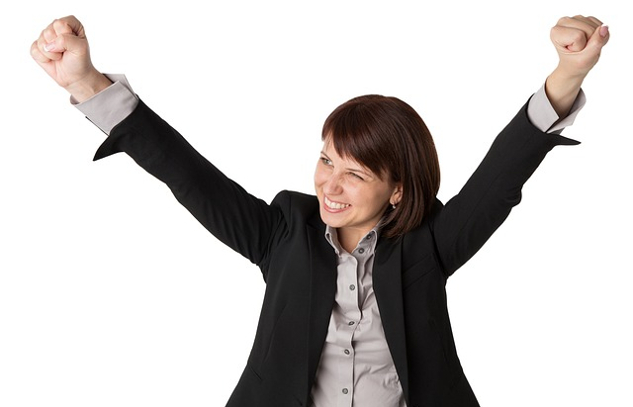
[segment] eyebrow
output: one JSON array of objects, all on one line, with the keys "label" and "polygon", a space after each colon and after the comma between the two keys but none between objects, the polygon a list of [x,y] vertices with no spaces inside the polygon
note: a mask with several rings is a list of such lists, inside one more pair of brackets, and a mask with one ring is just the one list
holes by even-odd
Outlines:
[{"label": "eyebrow", "polygon": [[[348,168],[345,169],[352,172],[363,174],[367,177],[375,178],[375,174],[374,176],[373,173],[369,172],[366,171],[361,169],[348,167]],[[331,158],[323,151],[321,151],[321,154],[326,158],[331,161]]]}]

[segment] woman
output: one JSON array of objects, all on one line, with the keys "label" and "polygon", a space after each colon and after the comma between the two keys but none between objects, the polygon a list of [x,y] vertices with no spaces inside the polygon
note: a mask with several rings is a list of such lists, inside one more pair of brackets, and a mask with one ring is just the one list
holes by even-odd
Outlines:
[{"label": "woman", "polygon": [[[133,94],[124,79],[100,74],[92,65],[82,25],[73,16],[54,21],[32,45],[31,54],[55,81],[68,90],[88,117],[109,136],[97,152],[96,160],[122,151],[170,187],[175,196],[212,234],[259,266],[267,285],[254,345],[244,371],[227,406],[381,406],[475,406],[479,405],[462,371],[452,336],[444,289],[447,278],[480,248],[520,200],[521,188],[552,147],[577,143],[556,134],[556,123],[577,112],[581,104],[580,85],[597,60],[609,37],[608,29],[593,17],[562,18],[551,32],[561,61],[546,82],[499,135],[483,161],[459,194],[444,205],[435,198],[439,185],[438,163],[433,141],[421,118],[409,105],[395,98],[372,95],[352,99],[337,108],[325,121],[322,136],[324,143],[314,176],[316,197],[284,190],[269,204],[250,195],[201,156],[174,130]],[[541,113],[553,109],[553,115]]]}]

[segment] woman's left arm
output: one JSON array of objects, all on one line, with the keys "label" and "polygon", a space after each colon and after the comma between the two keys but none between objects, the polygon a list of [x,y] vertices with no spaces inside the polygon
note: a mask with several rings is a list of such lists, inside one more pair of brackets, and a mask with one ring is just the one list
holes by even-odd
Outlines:
[{"label": "woman's left arm", "polygon": [[[573,145],[579,143],[556,134],[545,133],[531,123],[528,117],[527,103],[495,140],[485,158],[458,194],[441,207],[437,208],[429,221],[438,255],[447,276],[455,271],[475,254],[508,216],[512,208],[520,202],[522,187],[551,149],[558,145]],[[601,48],[608,41],[608,30],[594,17],[561,18],[552,31],[552,39],[560,55],[559,65],[546,82],[547,97],[560,118],[564,118],[572,107],[579,93],[582,81],[598,60]]]}]

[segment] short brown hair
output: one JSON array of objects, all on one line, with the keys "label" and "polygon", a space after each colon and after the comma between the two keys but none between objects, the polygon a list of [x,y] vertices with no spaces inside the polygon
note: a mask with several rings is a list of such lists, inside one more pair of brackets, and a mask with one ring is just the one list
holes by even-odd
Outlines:
[{"label": "short brown hair", "polygon": [[373,172],[382,179],[386,176],[394,183],[402,183],[402,199],[395,209],[388,208],[383,224],[381,234],[387,237],[403,235],[421,224],[426,215],[428,215],[439,189],[440,179],[439,161],[432,137],[423,120],[411,106],[397,98],[378,95],[367,95],[354,98],[337,107],[328,117],[323,125],[322,140],[331,140],[336,151],[341,157],[350,157]]}]

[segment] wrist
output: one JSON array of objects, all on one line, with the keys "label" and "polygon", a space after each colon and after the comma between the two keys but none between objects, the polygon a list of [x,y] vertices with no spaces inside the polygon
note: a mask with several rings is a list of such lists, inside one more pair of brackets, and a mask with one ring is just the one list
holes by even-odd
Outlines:
[{"label": "wrist", "polygon": [[72,96],[75,99],[80,103],[90,98],[110,86],[112,83],[109,79],[99,72],[95,70],[83,78],[64,87]]},{"label": "wrist", "polygon": [[557,113],[561,117],[565,117],[571,108],[579,93],[586,74],[581,74],[576,71],[572,72],[559,65],[550,75],[546,80],[545,89],[547,97]]},{"label": "wrist", "polygon": [[553,72],[555,74],[562,79],[571,82],[582,82],[587,75],[589,70],[582,69],[569,61],[565,61],[561,60]]}]

